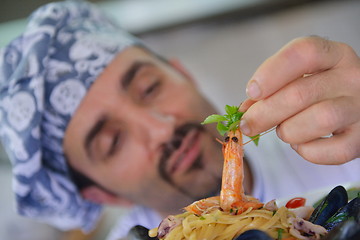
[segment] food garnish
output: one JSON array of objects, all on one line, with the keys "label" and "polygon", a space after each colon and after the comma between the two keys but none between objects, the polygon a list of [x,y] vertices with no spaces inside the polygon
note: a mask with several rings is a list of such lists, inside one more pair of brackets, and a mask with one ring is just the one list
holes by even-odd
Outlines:
[{"label": "food garnish", "polygon": [[[239,128],[239,124],[242,117],[245,112],[239,112],[239,107],[237,106],[233,106],[227,105],[226,104],[225,109],[226,114],[223,115],[215,114],[209,116],[200,124],[204,124],[217,123],[217,130],[223,137],[227,132],[234,131]],[[255,144],[256,145],[258,145],[260,134],[253,136],[249,136]]]}]

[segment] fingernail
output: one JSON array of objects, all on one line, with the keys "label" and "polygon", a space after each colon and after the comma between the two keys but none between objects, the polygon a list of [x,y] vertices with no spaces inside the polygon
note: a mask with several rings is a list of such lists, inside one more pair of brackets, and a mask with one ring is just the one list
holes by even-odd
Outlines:
[{"label": "fingernail", "polygon": [[250,133],[250,129],[247,123],[246,119],[241,119],[239,126],[241,130],[242,133],[248,136]]},{"label": "fingernail", "polygon": [[238,111],[243,112],[245,111],[242,111],[242,108],[243,102],[241,102],[239,106],[239,107]]},{"label": "fingernail", "polygon": [[248,85],[246,89],[246,93],[250,98],[255,99],[259,98],[261,96],[261,92],[260,88],[258,84],[255,80],[251,80]]}]

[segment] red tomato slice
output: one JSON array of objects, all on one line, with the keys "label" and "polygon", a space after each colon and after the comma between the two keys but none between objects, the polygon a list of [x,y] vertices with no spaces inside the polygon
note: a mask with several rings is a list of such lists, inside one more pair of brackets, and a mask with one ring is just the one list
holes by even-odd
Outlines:
[{"label": "red tomato slice", "polygon": [[306,199],[301,197],[297,197],[292,199],[291,199],[286,203],[285,207],[288,208],[296,208],[300,207],[305,206],[306,200]]}]

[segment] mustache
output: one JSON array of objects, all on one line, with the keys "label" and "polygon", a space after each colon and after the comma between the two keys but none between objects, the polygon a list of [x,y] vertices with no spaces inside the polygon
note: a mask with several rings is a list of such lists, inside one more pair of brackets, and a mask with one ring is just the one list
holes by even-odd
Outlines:
[{"label": "mustache", "polygon": [[[182,192],[186,194],[185,190],[175,184],[171,177],[168,173],[166,169],[167,163],[171,156],[174,152],[175,151],[180,148],[181,145],[183,140],[190,131],[194,130],[205,131],[205,128],[200,124],[196,122],[191,122],[182,125],[175,129],[174,135],[170,141],[164,144],[163,145],[163,153],[161,157],[159,162],[158,169],[159,172],[161,177],[166,181],[172,185],[176,187]],[[197,165],[192,167],[200,167],[199,164],[194,164]],[[195,161],[197,162],[200,163],[200,159],[199,161]]]}]

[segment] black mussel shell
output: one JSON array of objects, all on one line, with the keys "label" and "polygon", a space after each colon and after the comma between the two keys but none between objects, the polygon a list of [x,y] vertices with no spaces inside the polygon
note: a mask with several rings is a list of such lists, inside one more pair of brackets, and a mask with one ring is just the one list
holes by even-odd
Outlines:
[{"label": "black mussel shell", "polygon": [[359,240],[360,238],[360,224],[354,220],[350,219],[339,224],[330,231],[322,240]]},{"label": "black mussel shell", "polygon": [[316,208],[312,214],[309,220],[311,222],[318,225],[322,225],[323,226],[328,219],[333,215],[341,208],[347,204],[348,200],[348,196],[346,190],[343,186],[338,186],[333,189],[330,192],[325,198]]},{"label": "black mussel shell", "polygon": [[132,227],[128,233],[127,238],[125,239],[130,240],[154,240],[159,239],[155,237],[153,238],[148,235],[149,229],[140,225],[135,225],[137,226]]},{"label": "black mussel shell", "polygon": [[349,218],[360,220],[360,197],[356,197],[358,198],[355,198],[343,207],[338,210],[333,216],[328,219],[324,225],[325,228],[329,231],[342,222],[343,222],[349,219]]},{"label": "black mussel shell", "polygon": [[260,230],[257,230],[253,229],[255,230],[250,230],[246,231],[240,235],[236,238],[233,240],[272,240],[272,238],[266,233]]}]

